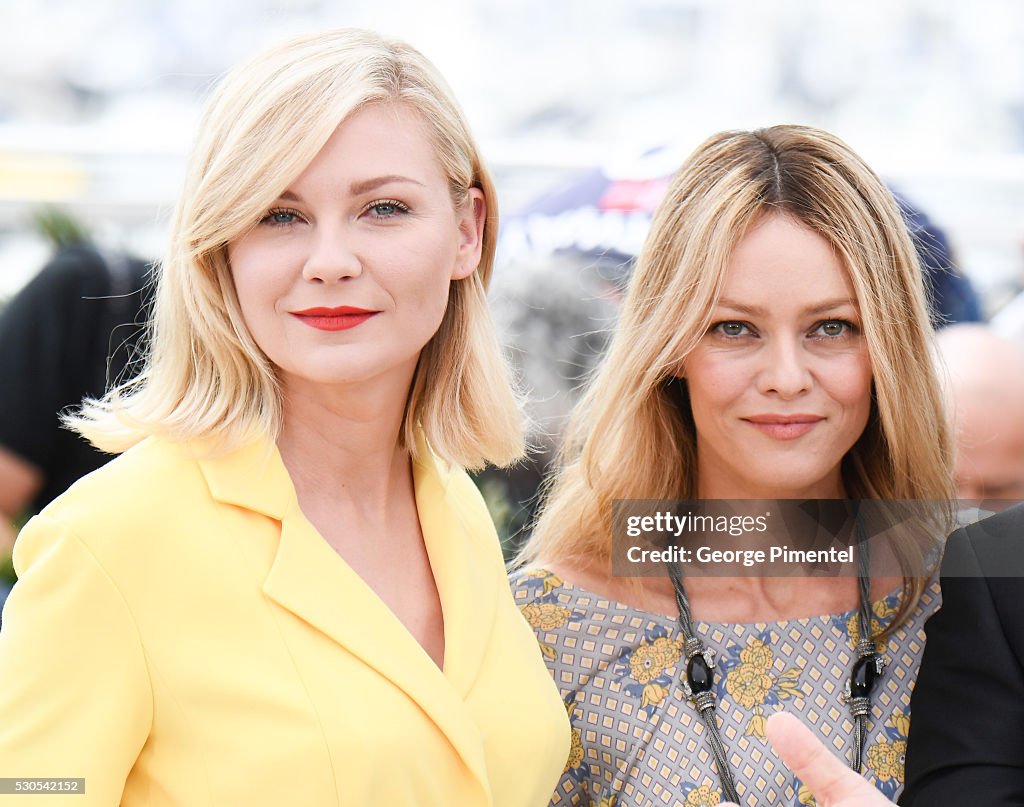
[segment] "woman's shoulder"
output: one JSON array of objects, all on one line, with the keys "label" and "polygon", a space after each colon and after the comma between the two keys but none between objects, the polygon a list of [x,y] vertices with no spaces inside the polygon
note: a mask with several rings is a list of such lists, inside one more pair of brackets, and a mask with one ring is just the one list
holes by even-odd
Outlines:
[{"label": "woman's shoulder", "polygon": [[553,591],[564,588],[564,583],[554,572],[549,569],[538,566],[528,566],[512,570],[509,575],[509,584],[517,603],[521,606],[550,595]]},{"label": "woman's shoulder", "polygon": [[551,563],[541,563],[514,570],[509,576],[509,582],[516,602],[520,607],[549,605],[567,609],[573,613],[578,620],[591,621],[603,621],[612,613],[634,617],[664,619],[660,614],[649,614],[618,596],[618,584],[624,581],[605,579],[587,569]]},{"label": "woman's shoulder", "polygon": [[202,481],[195,446],[150,437],[137,444],[98,469],[81,478],[43,510],[51,515],[84,517],[90,514],[149,508],[171,497],[177,489],[190,483]]},{"label": "woman's shoulder", "polygon": [[25,532],[72,534],[96,553],[121,543],[124,536],[131,535],[135,544],[141,536],[152,536],[169,531],[183,516],[194,514],[199,503],[210,497],[193,447],[148,437],[98,469],[76,481],[70,488],[45,507],[26,527]]},{"label": "woman's shoulder", "polygon": [[554,645],[548,643],[554,639],[551,634],[566,636],[578,631],[580,626],[591,621],[593,616],[586,602],[578,602],[580,591],[568,584],[552,570],[543,566],[530,566],[517,569],[508,576],[514,601],[523,617],[536,634],[546,661],[550,664],[556,662],[557,654]]}]

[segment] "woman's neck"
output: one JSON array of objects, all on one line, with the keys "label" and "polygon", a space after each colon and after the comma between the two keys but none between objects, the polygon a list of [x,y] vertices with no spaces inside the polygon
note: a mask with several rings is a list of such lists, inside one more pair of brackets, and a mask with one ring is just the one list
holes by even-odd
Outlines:
[{"label": "woman's neck", "polygon": [[291,477],[300,501],[326,497],[343,507],[354,507],[367,515],[387,512],[389,503],[398,492],[406,492],[411,481],[408,448],[401,444],[400,432],[404,416],[405,399],[389,391],[345,390],[331,389],[315,384],[292,383],[285,386],[283,398],[283,425],[277,443],[283,461]]},{"label": "woman's neck", "polygon": [[795,500],[826,499],[842,499],[846,497],[843,481],[837,467],[836,473],[798,488],[786,486],[774,486],[767,481],[756,485],[729,478],[718,479],[701,477],[701,481],[698,485],[697,499],[722,500]]}]

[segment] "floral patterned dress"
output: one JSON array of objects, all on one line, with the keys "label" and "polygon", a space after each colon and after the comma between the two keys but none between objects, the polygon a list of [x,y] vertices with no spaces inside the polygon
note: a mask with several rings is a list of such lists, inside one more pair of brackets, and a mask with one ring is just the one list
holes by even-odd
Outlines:
[{"label": "floral patterned dress", "polygon": [[[518,606],[534,631],[570,716],[573,730],[570,756],[550,804],[634,807],[653,805],[716,806],[723,798],[703,724],[678,682],[686,667],[678,628],[673,618],[638,610],[567,584],[546,569],[516,571],[510,580]],[[857,618],[852,612],[768,623],[726,624],[694,622],[695,629],[717,656],[715,681],[719,724],[743,805],[814,805],[813,797],[779,760],[765,739],[765,721],[771,713],[784,710],[798,714],[840,758],[851,758],[853,724],[842,696],[855,656]],[[932,581],[911,616],[880,649],[889,662],[874,691],[863,774],[893,802],[902,792],[910,697],[925,643],[924,623],[940,605],[939,582]],[[876,630],[887,624],[897,609],[899,593],[873,603]]]}]

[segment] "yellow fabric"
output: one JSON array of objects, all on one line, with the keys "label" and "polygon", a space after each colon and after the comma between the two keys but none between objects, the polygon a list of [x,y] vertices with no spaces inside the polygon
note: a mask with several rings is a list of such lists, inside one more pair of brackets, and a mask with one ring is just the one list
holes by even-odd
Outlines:
[{"label": "yellow fabric", "polygon": [[301,512],[289,477],[274,444],[258,442],[221,458],[197,460],[183,447],[149,439],[82,481],[26,525],[15,546],[14,561],[20,578],[7,602],[0,634],[0,777],[85,777],[85,796],[0,796],[1,803],[199,807],[315,805],[495,805],[546,805],[569,753],[567,716],[529,628],[512,602],[493,525],[471,479],[430,456],[414,465],[416,502],[443,609],[446,647],[443,673],[379,598],[328,545]]}]

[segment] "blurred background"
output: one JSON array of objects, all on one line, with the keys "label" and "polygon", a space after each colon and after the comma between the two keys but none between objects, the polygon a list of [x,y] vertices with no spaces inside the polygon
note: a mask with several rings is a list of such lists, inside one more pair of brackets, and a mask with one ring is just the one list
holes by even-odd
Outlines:
[{"label": "blurred background", "polygon": [[[329,26],[358,25],[407,39],[435,62],[456,90],[497,179],[503,210],[503,233],[495,285],[496,312],[533,395],[539,444],[556,435],[577,382],[592,366],[614,314],[616,296],[666,177],[692,148],[714,131],[795,122],[823,127],[840,135],[942,232],[952,263],[974,287],[981,316],[1019,327],[1024,275],[1024,4],[1016,0],[869,0],[844,4],[799,0],[449,0],[358,3],[341,0],[21,0],[0,10],[0,282],[0,307],[32,278],[52,253],[53,237],[32,222],[41,210],[55,205],[103,247],[158,260],[201,101],[220,73],[251,53],[287,36]],[[492,495],[507,524],[517,524],[518,493]]]},{"label": "blurred background", "polygon": [[627,163],[650,148],[670,144],[675,162],[707,135],[719,129],[801,121],[837,132],[947,231],[961,267],[974,281],[990,314],[1020,287],[1024,224],[1024,5],[1016,0],[870,0],[845,5],[804,0],[561,0],[442,0],[377,4],[329,0],[93,0],[21,0],[0,10],[0,267],[0,298],[11,295],[46,258],[47,245],[25,226],[33,206],[60,203],[83,219],[100,240],[154,258],[162,251],[165,225],[202,98],[219,74],[250,53],[291,34],[325,26],[361,25],[408,39],[435,61],[455,88],[497,176],[505,213],[513,212],[576,172]]}]

